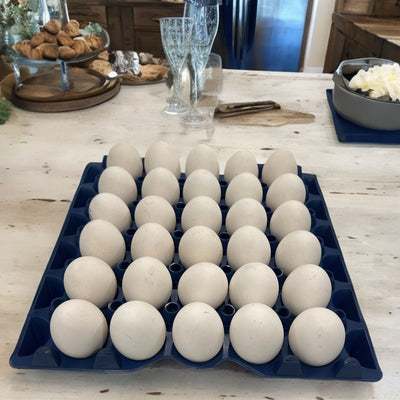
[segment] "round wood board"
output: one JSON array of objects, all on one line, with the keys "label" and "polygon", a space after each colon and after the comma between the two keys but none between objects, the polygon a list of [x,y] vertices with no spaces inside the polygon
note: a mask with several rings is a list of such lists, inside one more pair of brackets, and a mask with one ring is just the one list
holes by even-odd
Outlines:
[{"label": "round wood board", "polygon": [[120,91],[120,83],[119,79],[115,79],[109,82],[104,85],[105,78],[92,71],[76,71],[78,70],[86,70],[82,68],[69,68],[71,92],[63,93],[60,88],[54,85],[51,80],[46,80],[46,85],[42,86],[36,84],[41,80],[45,80],[45,75],[37,77],[35,81],[31,82],[31,87],[27,84],[23,85],[24,92],[20,93],[21,89],[15,92],[15,81],[14,74],[9,74],[1,83],[1,91],[3,96],[16,106],[25,110],[41,112],[58,112],[71,111],[83,109],[99,104],[108,100],[115,96]]}]

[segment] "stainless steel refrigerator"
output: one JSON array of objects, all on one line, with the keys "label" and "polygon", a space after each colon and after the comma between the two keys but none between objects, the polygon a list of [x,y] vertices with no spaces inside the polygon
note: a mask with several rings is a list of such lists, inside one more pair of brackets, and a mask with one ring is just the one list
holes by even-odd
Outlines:
[{"label": "stainless steel refrigerator", "polygon": [[218,35],[213,50],[222,56],[224,68],[259,70],[282,71],[298,71],[309,0],[223,0],[220,9],[220,23]]}]

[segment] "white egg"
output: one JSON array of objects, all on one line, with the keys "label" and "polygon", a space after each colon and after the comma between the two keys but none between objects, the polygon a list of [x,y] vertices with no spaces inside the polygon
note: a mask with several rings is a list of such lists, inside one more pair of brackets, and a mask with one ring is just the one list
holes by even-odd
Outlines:
[{"label": "white egg", "polygon": [[241,173],[246,172],[250,173],[258,177],[258,167],[256,158],[253,153],[247,150],[239,150],[230,157],[226,163],[224,174],[224,179],[229,183],[233,178]]},{"label": "white egg", "polygon": [[194,302],[186,305],[180,309],[173,322],[172,331],[173,342],[180,355],[189,360],[195,362],[205,362],[210,360],[218,354],[222,347],[224,339],[224,329],[222,321],[216,310],[207,304],[199,302]]},{"label": "white egg", "polygon": [[164,264],[159,260],[153,257],[141,257],[132,262],[128,267],[123,275],[122,286],[123,295],[127,301],[138,300],[144,301],[151,304],[158,309],[167,303],[170,298],[172,290],[172,281],[170,273]]},{"label": "white egg", "polygon": [[165,168],[161,167],[157,167],[148,172],[143,181],[141,190],[142,198],[151,195],[157,195],[164,198],[172,205],[178,202],[180,195],[180,190],[179,183],[177,179],[173,173],[169,170]]},{"label": "white egg", "polygon": [[180,164],[179,155],[175,149],[169,144],[163,141],[156,141],[148,147],[145,156],[144,164],[147,175],[153,169],[158,167],[162,167],[167,169],[172,172],[177,179],[179,179],[181,174],[181,169]]},{"label": "white egg", "polygon": [[200,225],[207,226],[217,233],[220,231],[222,224],[222,212],[217,202],[210,197],[206,196],[197,196],[189,201],[184,208],[181,217],[181,223],[183,231],[186,231],[194,226]]},{"label": "white egg", "polygon": [[185,173],[187,178],[194,170],[200,169],[204,169],[209,170],[218,180],[219,176],[219,165],[218,161],[217,154],[214,149],[209,146],[205,144],[199,144],[190,151],[187,157],[185,165]]},{"label": "white egg", "polygon": [[290,349],[297,356],[301,362],[314,367],[320,367],[328,364],[337,358],[341,352],[344,346],[346,333],[343,323],[336,313],[326,308],[315,307],[304,311],[295,318],[291,325],[288,336]]},{"label": "white egg", "polygon": [[124,239],[121,233],[111,222],[101,219],[97,219],[89,222],[84,226],[80,234],[79,241],[79,248],[82,256],[92,256],[100,258],[114,269],[118,263],[125,259],[126,247]]},{"label": "white egg", "polygon": [[186,179],[183,188],[182,192],[185,203],[187,203],[192,199],[198,196],[206,196],[210,197],[218,203],[220,202],[221,196],[221,190],[220,185],[218,180],[210,171],[203,169],[197,169],[190,174]]},{"label": "white egg", "polygon": [[130,173],[126,170],[121,167],[117,166],[110,166],[104,170],[101,174],[99,178],[98,185],[98,192],[101,193],[105,192],[114,194],[121,198],[126,204],[130,204],[137,199],[137,194],[138,194],[136,182]]},{"label": "white egg", "polygon": [[285,280],[282,288],[281,295],[283,304],[288,308],[293,315],[297,315],[308,308],[319,307],[326,307],[330,300],[332,292],[332,287],[330,279],[324,269],[317,265],[310,264],[306,264],[296,268]]},{"label": "white egg", "polygon": [[130,211],[125,202],[119,197],[111,193],[100,193],[93,197],[89,204],[88,209],[89,216],[91,220],[99,219],[103,219],[108,221],[115,225],[120,232],[127,230],[132,225],[132,219]]},{"label": "white egg", "polygon": [[106,262],[96,257],[88,256],[83,256],[75,259],[69,264],[65,271],[63,279],[64,288],[69,299],[83,299],[89,301],[101,309],[114,299],[117,291],[117,282],[114,272]]},{"label": "white egg", "polygon": [[143,174],[143,164],[142,159],[139,153],[135,147],[130,144],[120,142],[122,143],[116,143],[110,150],[106,162],[107,167],[113,166],[117,166],[121,167],[130,173],[131,176],[135,179],[139,177]]},{"label": "white egg", "polygon": [[206,262],[202,262],[193,265],[183,273],[178,283],[178,295],[180,302],[184,305],[193,302],[202,302],[210,305],[211,307],[216,308],[220,306],[226,298],[228,291],[228,281],[225,273],[220,267],[214,264]]},{"label": "white egg", "polygon": [[233,275],[229,284],[229,295],[230,303],[237,309],[249,303],[261,303],[273,307],[277,300],[279,293],[279,285],[277,277],[273,270],[268,265],[258,262],[253,262],[244,265],[237,270]]},{"label": "white egg", "polygon": [[297,164],[293,153],[286,149],[279,149],[274,151],[264,164],[262,170],[262,181],[270,186],[274,180],[281,175],[286,173],[290,173],[297,174]]},{"label": "white egg", "polygon": [[272,182],[268,189],[265,200],[266,205],[273,211],[281,204],[289,200],[297,200],[304,203],[306,198],[306,191],[304,183],[298,175],[290,173],[285,174],[281,175]]},{"label": "white egg", "polygon": [[66,355],[73,358],[86,358],[91,356],[102,348],[107,338],[108,332],[107,322],[102,312],[94,304],[82,299],[71,299],[60,304],[54,311],[50,320],[50,332],[52,340],[58,349]]},{"label": "white egg", "polygon": [[309,231],[311,228],[311,216],[307,207],[302,203],[296,200],[288,200],[280,205],[273,213],[270,222],[270,233],[275,236],[278,241],[281,241],[285,236],[291,232],[299,230],[305,230]]},{"label": "white egg", "polygon": [[143,257],[153,257],[158,259],[165,265],[169,265],[173,260],[175,248],[174,247],[174,243],[171,235],[163,226],[157,223],[149,222],[139,227],[136,232],[135,232],[131,242],[131,255],[133,260]]},{"label": "white egg", "polygon": [[173,208],[169,202],[165,198],[158,196],[154,195],[150,195],[141,199],[135,208],[134,217],[135,222],[138,228],[139,227],[148,222],[154,222],[158,223],[163,226],[171,233],[174,231],[176,224],[176,216]]},{"label": "white egg", "polygon": [[267,236],[257,228],[253,226],[243,226],[236,230],[230,238],[227,247],[227,259],[228,263],[235,271],[244,265],[253,262],[260,262],[268,265],[271,257],[271,248]]},{"label": "white egg", "polygon": [[263,232],[265,232],[267,225],[268,220],[266,211],[262,204],[256,200],[252,198],[244,198],[235,202],[230,208],[226,216],[225,227],[226,225],[226,230],[230,236],[239,228],[243,226],[248,225],[255,226]]},{"label": "white egg", "polygon": [[117,308],[112,317],[110,323],[110,335],[112,343],[121,354],[130,359],[135,360],[146,360],[156,355],[162,348],[165,342],[166,336],[166,325],[160,313],[155,307],[148,303],[136,300],[138,301],[128,301]]},{"label": "white egg", "polygon": [[303,230],[299,230],[288,233],[279,243],[275,252],[275,264],[287,277],[295,268],[305,264],[314,264],[319,265],[321,258],[322,251],[321,249],[321,245],[317,237],[311,232]]},{"label": "white egg", "polygon": [[253,198],[261,203],[263,199],[263,191],[261,183],[257,177],[251,173],[247,172],[243,172],[232,179],[228,186],[226,190],[225,196],[225,200],[226,204],[230,207],[237,201],[243,198]]},{"label": "white egg", "polygon": [[259,303],[249,303],[240,308],[233,316],[230,326],[229,333],[231,344],[236,353],[243,359],[248,362],[256,364],[264,364],[274,359],[278,354],[282,348],[284,337],[284,332],[282,324],[279,317],[269,306]]},{"label": "white egg", "polygon": [[186,231],[180,239],[178,250],[180,262],[186,269],[200,262],[209,262],[218,265],[222,262],[223,250],[221,241],[219,237],[211,228],[204,226],[194,226]]}]

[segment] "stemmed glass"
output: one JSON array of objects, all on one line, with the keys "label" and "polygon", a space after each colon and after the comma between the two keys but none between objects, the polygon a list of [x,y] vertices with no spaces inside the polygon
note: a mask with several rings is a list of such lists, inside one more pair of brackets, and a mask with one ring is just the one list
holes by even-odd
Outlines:
[{"label": "stemmed glass", "polygon": [[204,122],[204,118],[197,108],[197,104],[203,83],[202,76],[207,63],[214,40],[217,33],[219,18],[219,1],[215,0],[209,1],[187,0],[185,4],[185,8],[184,15],[193,19],[193,28],[190,40],[190,50],[188,56],[188,67],[191,79],[190,94],[190,107],[188,113],[183,116],[183,123],[187,125],[196,125]]},{"label": "stemmed glass", "polygon": [[187,108],[182,98],[181,87],[181,76],[184,64],[188,56],[190,39],[193,26],[193,19],[186,17],[173,17],[169,18],[160,18],[160,24],[161,36],[164,52],[169,63],[173,77],[173,95],[169,106],[164,111],[165,113],[174,115],[183,113],[187,111]]}]

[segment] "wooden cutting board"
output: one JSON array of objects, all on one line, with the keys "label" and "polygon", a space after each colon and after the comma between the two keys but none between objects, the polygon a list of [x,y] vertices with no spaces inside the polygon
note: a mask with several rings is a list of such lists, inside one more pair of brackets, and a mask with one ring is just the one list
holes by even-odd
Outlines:
[{"label": "wooden cutting board", "polygon": [[313,122],[315,118],[313,114],[284,109],[271,109],[273,110],[262,111],[246,114],[238,115],[217,119],[223,123],[230,125],[250,125],[273,126],[279,126],[287,124],[305,124]]}]

